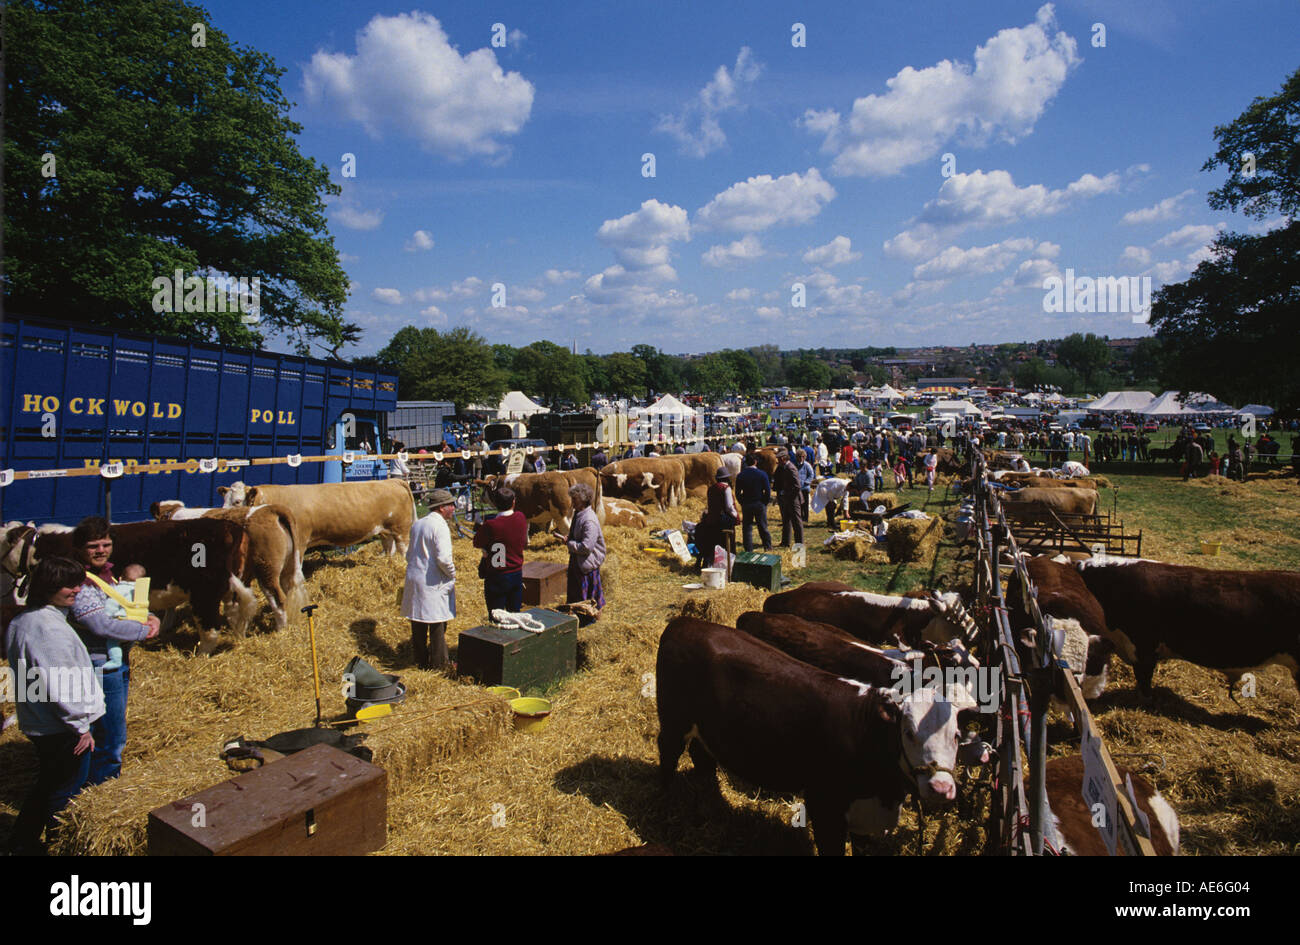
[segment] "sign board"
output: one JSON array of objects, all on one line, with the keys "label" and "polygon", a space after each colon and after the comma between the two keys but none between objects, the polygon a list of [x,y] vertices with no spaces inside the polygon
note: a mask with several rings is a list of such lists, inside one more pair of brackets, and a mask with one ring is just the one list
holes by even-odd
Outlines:
[{"label": "sign board", "polygon": [[692,563],[694,559],[688,550],[686,542],[680,531],[676,530],[668,531],[667,536],[672,549],[682,564],[688,564]]},{"label": "sign board", "polygon": [[511,451],[507,462],[507,474],[512,475],[522,473],[525,461],[525,452],[521,449],[516,449]]},{"label": "sign board", "polygon": [[1101,755],[1101,741],[1092,730],[1091,725],[1086,725],[1081,740],[1081,750],[1084,766],[1084,774],[1082,786],[1082,796],[1105,843],[1109,854],[1115,855],[1117,841],[1119,812],[1116,793]]}]

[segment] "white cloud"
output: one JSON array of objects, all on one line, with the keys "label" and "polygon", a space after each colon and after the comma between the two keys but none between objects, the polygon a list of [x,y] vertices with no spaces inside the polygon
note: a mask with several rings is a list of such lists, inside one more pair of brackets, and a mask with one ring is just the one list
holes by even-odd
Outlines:
[{"label": "white cloud", "polygon": [[756,176],[735,184],[717,195],[696,213],[696,222],[708,228],[744,232],[755,232],[777,225],[804,223],[816,216],[825,204],[837,196],[834,188],[824,180],[816,168],[810,168],[805,174],[791,173],[774,179],[769,175]]},{"label": "white cloud", "polygon": [[345,227],[364,231],[373,230],[380,226],[385,215],[379,210],[366,210],[359,207],[351,197],[345,195],[337,200],[327,199],[327,203],[330,204],[330,217],[332,222],[336,222]]},{"label": "white cloud", "polygon": [[1189,224],[1171,232],[1156,241],[1154,245],[1163,248],[1172,248],[1186,246],[1204,246],[1212,241],[1226,225],[1222,223],[1214,225],[1201,225]]},{"label": "white cloud", "polygon": [[1047,258],[1035,258],[1022,261],[1012,279],[1013,284],[1017,286],[1026,286],[1041,287],[1046,278],[1059,275],[1059,270],[1056,264]]},{"label": "white cloud", "polygon": [[545,292],[541,289],[529,287],[511,287],[509,291],[509,297],[531,303],[541,302],[545,297]]},{"label": "white cloud", "polygon": [[509,31],[506,36],[507,45],[513,50],[518,51],[521,47],[527,36],[524,32],[516,28]]},{"label": "white cloud", "polygon": [[749,301],[754,295],[754,290],[747,288],[734,289],[726,293],[725,298],[730,301]]},{"label": "white cloud", "polygon": [[435,305],[431,305],[421,310],[420,314],[428,318],[432,324],[445,324],[447,321],[447,316]]},{"label": "white cloud", "polygon": [[376,140],[386,130],[414,136],[429,150],[456,160],[471,156],[503,157],[507,149],[498,139],[517,134],[530,116],[535,88],[517,72],[503,72],[491,48],[481,48],[462,56],[451,44],[439,21],[428,13],[414,12],[392,16],[375,15],[356,35],[356,55],[316,51],[304,72],[303,86],[309,100],[360,124]]},{"label": "white cloud", "polygon": [[547,270],[544,274],[545,280],[552,284],[558,284],[565,281],[580,278],[581,272],[570,270],[560,270],[552,268]]},{"label": "white cloud", "polygon": [[937,252],[944,238],[968,228],[1011,224],[1022,220],[1052,215],[1062,211],[1081,199],[1118,191],[1121,181],[1120,175],[1111,171],[1103,177],[1085,174],[1062,189],[1051,189],[1039,183],[1018,188],[1009,172],[1002,170],[978,171],[958,174],[945,180],[934,199],[926,203],[918,217],[908,229],[885,242],[884,249],[891,255],[908,259],[917,259]]},{"label": "white cloud", "polygon": [[1254,235],[1262,235],[1287,225],[1291,222],[1287,217],[1280,216],[1249,225],[1246,229],[1247,232]]},{"label": "white cloud", "polygon": [[482,279],[472,276],[454,283],[449,288],[435,287],[416,290],[412,295],[417,302],[438,302],[472,297],[481,293],[485,284]]},{"label": "white cloud", "polygon": [[754,61],[750,47],[742,47],[730,73],[725,65],[719,66],[712,79],[700,92],[696,98],[687,103],[679,114],[662,116],[655,130],[671,134],[679,143],[682,154],[700,158],[725,146],[726,137],[717,119],[722,112],[740,107],[740,91],[758,78],[763,66]]},{"label": "white cloud", "polygon": [[426,251],[431,250],[434,246],[434,241],[430,233],[424,230],[417,230],[407,242],[404,247],[406,252]]},{"label": "white cloud", "polygon": [[339,257],[340,262],[345,263],[352,262],[356,262],[360,260],[360,257],[356,255],[343,252],[340,252]]},{"label": "white cloud", "polygon": [[714,245],[702,255],[702,262],[706,265],[717,268],[731,267],[764,257],[765,252],[758,238],[751,234],[741,239],[726,245]]},{"label": "white cloud", "polygon": [[904,68],[886,82],[889,91],[856,99],[846,120],[833,110],[807,111],[801,122],[808,131],[826,136],[821,150],[835,155],[831,169],[834,174],[853,176],[888,176],[933,157],[950,141],[977,148],[996,140],[1011,142],[1032,132],[1038,119],[1062,86],[1070,70],[1080,63],[1074,39],[1057,29],[1053,6],[1047,3],[1038,9],[1034,22],[1023,27],[1003,29],[974,51],[974,65],[946,60],[922,69]]},{"label": "white cloud", "polygon": [[760,318],[767,321],[771,321],[779,319],[785,314],[780,308],[769,306],[762,306],[756,309],[755,314]]},{"label": "white cloud", "polygon": [[394,288],[385,288],[381,287],[373,289],[371,294],[374,299],[381,302],[392,305],[398,305],[403,303],[404,299],[400,291]]},{"label": "white cloud", "polygon": [[1194,189],[1188,189],[1176,195],[1160,201],[1153,206],[1128,212],[1122,218],[1123,223],[1133,225],[1164,221],[1173,218],[1182,211],[1180,204],[1188,197],[1194,194]]},{"label": "white cloud", "polygon": [[812,265],[831,267],[847,263],[862,258],[862,254],[851,250],[851,240],[844,236],[838,236],[828,243],[808,250],[803,256],[803,261]]},{"label": "white cloud", "polygon": [[671,281],[676,279],[676,273],[670,264],[669,242],[690,240],[690,231],[687,210],[652,199],[644,201],[638,210],[618,218],[604,221],[597,233],[597,237],[612,248],[620,265],[606,269],[600,278],[602,284],[611,281],[625,281],[626,271],[635,271],[655,281]]},{"label": "white cloud", "polygon": [[1122,263],[1138,266],[1146,266],[1151,262],[1152,255],[1149,249],[1143,247],[1130,245],[1125,248],[1121,256]]},{"label": "white cloud", "polygon": [[1011,265],[1017,255],[1035,249],[1035,241],[1027,238],[1005,240],[994,244],[966,249],[950,246],[933,258],[914,268],[913,277],[918,281],[946,280],[959,275],[977,275],[1000,271]]}]

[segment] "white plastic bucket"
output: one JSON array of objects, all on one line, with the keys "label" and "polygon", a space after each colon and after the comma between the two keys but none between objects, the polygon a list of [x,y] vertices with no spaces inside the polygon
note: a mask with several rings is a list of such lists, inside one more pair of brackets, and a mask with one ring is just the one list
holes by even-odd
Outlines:
[{"label": "white plastic bucket", "polygon": [[705,588],[712,589],[720,589],[724,587],[726,582],[725,570],[721,568],[714,568],[703,568],[701,572],[702,582]]}]

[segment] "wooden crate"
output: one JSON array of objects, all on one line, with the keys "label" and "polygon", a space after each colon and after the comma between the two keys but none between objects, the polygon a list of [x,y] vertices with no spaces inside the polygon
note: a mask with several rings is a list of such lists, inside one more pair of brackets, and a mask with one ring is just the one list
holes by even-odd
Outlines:
[{"label": "wooden crate", "polygon": [[148,819],[148,853],[152,855],[234,856],[360,855],[383,848],[387,840],[387,773],[378,767],[328,745],[316,745],[150,812]]},{"label": "wooden crate", "polygon": [[563,563],[542,561],[526,561],[522,567],[523,585],[522,599],[525,606],[536,607],[544,607],[556,602],[563,602],[567,594],[567,567]]},{"label": "wooden crate", "polygon": [[541,634],[487,625],[464,630],[459,636],[457,658],[458,674],[476,679],[483,685],[506,685],[519,689],[521,693],[543,691],[552,683],[576,672],[578,621],[575,617],[540,608],[532,608],[525,611],[547,626]]}]

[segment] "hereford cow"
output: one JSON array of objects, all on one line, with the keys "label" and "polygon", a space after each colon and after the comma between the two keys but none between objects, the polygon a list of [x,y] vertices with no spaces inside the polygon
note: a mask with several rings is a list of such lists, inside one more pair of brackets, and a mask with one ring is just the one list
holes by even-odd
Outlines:
[{"label": "hereford cow", "polygon": [[403,479],[388,479],[375,481],[316,484],[247,486],[241,482],[217,489],[224,498],[224,507],[274,505],[288,508],[296,520],[299,540],[296,544],[299,563],[307,550],[317,547],[347,547],[376,536],[380,537],[385,554],[405,554],[409,534],[416,517],[415,502],[409,486]]},{"label": "hereford cow", "polygon": [[681,463],[670,457],[646,457],[621,460],[607,465],[599,471],[603,494],[612,497],[628,499],[643,505],[655,504],[661,511],[681,503],[685,494],[685,470]]},{"label": "hereford cow", "polygon": [[508,486],[515,494],[515,509],[528,520],[530,526],[555,532],[560,535],[567,535],[571,526],[573,513],[569,490],[574,484],[581,482],[592,488],[594,494],[593,509],[602,525],[606,514],[599,477],[592,468],[583,468],[578,470],[511,474],[475,480],[475,484],[483,486],[491,497],[502,486]]},{"label": "hereford cow", "polygon": [[[110,526],[113,543],[111,563],[118,574],[129,564],[142,565],[150,579],[150,611],[163,611],[188,601],[202,627],[200,653],[209,654],[216,648],[222,623],[221,605],[228,600],[235,605],[229,624],[235,634],[242,637],[255,610],[257,602],[238,577],[244,573],[248,544],[246,531],[241,523],[200,518],[195,520],[130,523]],[[50,556],[75,557],[71,527],[45,525],[39,530],[24,526],[35,534],[29,545],[26,534],[6,535],[6,540],[31,550],[22,552],[23,575],[29,573],[31,563]]]},{"label": "hereford cow", "polygon": [[152,503],[150,510],[155,519],[179,521],[200,518],[222,519],[242,524],[246,531],[249,545],[245,571],[237,579],[246,587],[257,580],[274,614],[277,630],[287,625],[293,603],[304,592],[303,579],[298,552],[297,524],[292,512],[281,506],[267,506],[224,508],[189,508],[176,499]]},{"label": "hereford cow", "polygon": [[667,457],[682,464],[684,473],[684,488],[686,492],[698,498],[704,498],[708,488],[716,482],[716,472],[723,464],[723,459],[718,453],[707,452],[676,454]]},{"label": "hereford cow", "polygon": [[1096,480],[1091,478],[1061,479],[1051,476],[1028,473],[1005,472],[1000,475],[994,476],[994,480],[1008,486],[1040,488],[1079,488],[1096,490],[1098,488]]},{"label": "hereford cow", "polygon": [[605,498],[603,502],[605,519],[603,523],[605,527],[622,527],[643,528],[647,527],[647,517],[640,507],[623,500]]},{"label": "hereford cow", "polygon": [[766,790],[803,795],[818,854],[843,856],[846,833],[881,834],[896,822],[896,812],[909,792],[916,795],[925,808],[945,806],[955,800],[956,738],[944,728],[922,731],[915,728],[915,716],[901,709],[899,693],[812,667],[741,631],[681,616],[669,623],[659,642],[656,679],[661,779],[666,787],[673,779],[682,750],[689,750],[695,771],[717,790],[716,766]]},{"label": "hereford cow", "polygon": [[1300,608],[1300,572],[1219,570],[1161,563],[1147,560],[1104,557],[1076,563],[1079,574],[1104,611],[1108,634],[1122,657],[1133,665],[1139,692],[1149,696],[1156,663],[1163,659],[1180,659],[1224,672],[1228,678],[1229,694],[1242,674],[1276,662],[1288,668],[1300,689],[1300,637],[1295,629]]},{"label": "hereford cow", "polygon": [[770,446],[766,446],[755,450],[756,460],[755,466],[766,473],[770,479],[774,476],[779,465],[778,454],[778,447]]},{"label": "hereford cow", "polygon": [[[1099,830],[1094,825],[1093,814],[1083,799],[1084,764],[1081,755],[1053,758],[1046,764],[1046,789],[1055,827],[1062,844],[1059,853],[1083,856],[1107,856],[1108,852]],[[1180,849],[1180,824],[1176,813],[1155,788],[1139,774],[1124,766],[1115,765],[1121,778],[1130,778],[1140,810],[1147,815],[1151,833],[1150,839],[1155,853],[1160,856],[1177,856]],[[1123,855],[1123,846],[1117,843],[1116,854]]]},{"label": "hereford cow", "polygon": [[942,646],[956,638],[970,642],[976,631],[975,624],[956,593],[930,593],[923,597],[895,597],[860,591],[840,582],[810,582],[790,590],[766,597],[763,608],[765,613],[786,613],[833,625],[868,643],[893,645],[897,643],[918,648],[925,640]]},{"label": "hereford cow", "polygon": [[[1054,559],[1048,556],[1026,557],[1025,566],[1036,589],[1039,611],[1065,633],[1064,657],[1075,674],[1085,699],[1097,699],[1105,690],[1110,655],[1115,651],[1109,639],[1105,616],[1101,606],[1089,590],[1076,569],[1067,561]],[[1023,586],[1017,576],[1009,581],[1006,604],[1012,628],[1019,633],[1033,627]]]},{"label": "hereford cow", "polygon": [[1091,489],[1070,489],[1033,487],[1001,493],[1001,499],[1008,519],[1027,521],[1051,520],[1052,516],[1071,515],[1096,516],[1099,493]]}]

